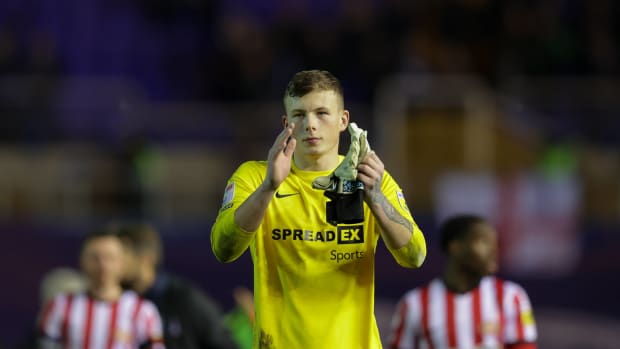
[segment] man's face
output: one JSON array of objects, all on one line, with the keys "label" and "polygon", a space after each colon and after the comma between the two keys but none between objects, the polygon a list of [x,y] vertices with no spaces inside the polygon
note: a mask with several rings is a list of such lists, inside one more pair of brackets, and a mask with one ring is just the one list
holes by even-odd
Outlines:
[{"label": "man's face", "polygon": [[481,276],[489,275],[498,271],[498,262],[497,257],[498,246],[497,235],[493,227],[489,223],[481,222],[473,225],[461,242],[463,248],[460,257],[460,261],[466,269]]},{"label": "man's face", "polygon": [[89,280],[94,287],[106,286],[119,284],[123,273],[123,267],[124,255],[122,243],[117,237],[110,236],[95,238],[87,242],[82,251],[80,260],[82,269]]},{"label": "man's face", "polygon": [[336,92],[330,90],[324,91],[318,91],[313,91],[301,97],[286,97],[285,102],[286,116],[283,121],[286,126],[291,123],[295,123],[295,127],[293,132],[293,136],[297,141],[295,153],[304,156],[319,156],[331,153],[338,154],[339,134],[346,129],[349,119],[348,111],[343,110],[342,99]]}]

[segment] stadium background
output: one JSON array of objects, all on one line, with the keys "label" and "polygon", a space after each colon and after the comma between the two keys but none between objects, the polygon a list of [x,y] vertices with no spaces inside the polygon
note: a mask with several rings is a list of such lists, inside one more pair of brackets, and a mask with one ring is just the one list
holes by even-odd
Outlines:
[{"label": "stadium background", "polygon": [[242,160],[264,158],[280,126],[282,90],[293,72],[306,68],[328,69],[342,80],[353,121],[369,131],[370,141],[405,190],[409,205],[429,241],[429,256],[422,270],[399,269],[383,247],[378,248],[376,274],[377,316],[383,329],[396,298],[433,277],[442,268],[433,228],[444,215],[467,209],[488,215],[499,226],[502,243],[502,275],[518,281],[529,291],[538,321],[542,348],[614,348],[620,338],[619,270],[620,226],[620,44],[619,4],[610,0],[555,0],[533,1],[451,0],[437,1],[375,0],[311,1],[307,0],[221,1],[195,0],[3,0],[0,4],[0,297],[0,348],[14,348],[29,334],[39,306],[39,281],[49,269],[76,265],[80,237],[88,230],[113,220],[148,219],[159,227],[165,239],[165,266],[198,284],[228,311],[232,306],[232,288],[238,285],[251,286],[252,270],[248,254],[232,265],[218,264],[210,251],[209,230],[217,211],[226,179]]}]

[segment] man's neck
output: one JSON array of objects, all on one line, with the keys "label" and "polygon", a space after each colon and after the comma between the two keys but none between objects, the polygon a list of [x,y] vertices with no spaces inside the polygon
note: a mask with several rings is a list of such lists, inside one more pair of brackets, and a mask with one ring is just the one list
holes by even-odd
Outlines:
[{"label": "man's neck", "polygon": [[336,168],[340,162],[340,156],[336,153],[334,154],[329,154],[313,156],[294,156],[293,160],[297,168],[304,171],[327,171]]},{"label": "man's neck", "polygon": [[466,271],[457,264],[448,262],[446,267],[442,276],[443,281],[446,286],[450,291],[458,293],[465,293],[470,291],[476,288],[479,284],[482,277],[479,275],[473,274]]},{"label": "man's neck", "polygon": [[96,285],[89,287],[88,291],[89,295],[98,300],[113,302],[119,299],[123,291],[120,284],[115,284],[111,285],[106,285],[96,286]]}]

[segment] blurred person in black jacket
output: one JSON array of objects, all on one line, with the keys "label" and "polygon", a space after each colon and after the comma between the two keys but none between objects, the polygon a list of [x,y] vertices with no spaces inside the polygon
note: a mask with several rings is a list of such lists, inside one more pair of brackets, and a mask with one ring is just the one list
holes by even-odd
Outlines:
[{"label": "blurred person in black jacket", "polygon": [[205,294],[185,280],[160,270],[160,266],[163,254],[161,238],[155,228],[146,224],[124,224],[114,228],[125,245],[127,253],[127,270],[125,276],[125,286],[137,292],[145,298],[150,300],[157,306],[163,321],[165,345],[169,349],[210,349],[237,348],[232,336],[224,323],[224,317],[216,303]]}]

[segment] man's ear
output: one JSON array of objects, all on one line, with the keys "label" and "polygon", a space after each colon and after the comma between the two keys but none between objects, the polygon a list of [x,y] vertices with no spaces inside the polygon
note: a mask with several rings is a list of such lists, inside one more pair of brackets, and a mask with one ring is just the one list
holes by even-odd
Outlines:
[{"label": "man's ear", "polygon": [[349,111],[345,109],[342,113],[340,119],[340,131],[342,132],[346,130],[348,126],[350,117]]},{"label": "man's ear", "polygon": [[288,126],[288,124],[287,115],[283,114],[285,115],[282,115],[282,122],[283,128],[289,127]]}]

